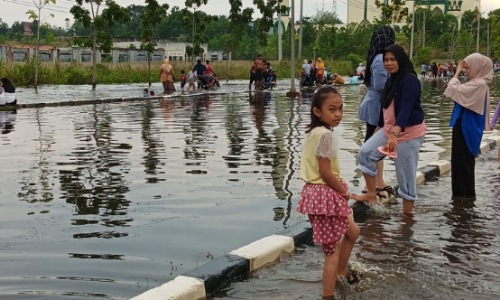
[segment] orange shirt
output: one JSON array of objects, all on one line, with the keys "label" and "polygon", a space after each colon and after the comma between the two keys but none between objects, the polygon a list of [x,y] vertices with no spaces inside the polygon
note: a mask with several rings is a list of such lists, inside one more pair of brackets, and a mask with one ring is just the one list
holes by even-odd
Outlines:
[{"label": "orange shirt", "polygon": [[315,67],[316,69],[316,74],[319,75],[323,75],[324,73],[324,63],[322,62],[317,62]]}]

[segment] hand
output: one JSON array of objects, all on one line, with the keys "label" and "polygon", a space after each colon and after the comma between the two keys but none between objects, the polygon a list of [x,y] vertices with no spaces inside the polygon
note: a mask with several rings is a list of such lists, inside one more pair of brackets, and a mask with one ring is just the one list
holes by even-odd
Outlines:
[{"label": "hand", "polygon": [[461,60],[456,69],[455,77],[458,77],[463,69],[464,65],[464,60]]},{"label": "hand", "polygon": [[394,152],[397,146],[397,137],[395,135],[391,134],[387,137],[386,147],[389,153],[390,152]]}]

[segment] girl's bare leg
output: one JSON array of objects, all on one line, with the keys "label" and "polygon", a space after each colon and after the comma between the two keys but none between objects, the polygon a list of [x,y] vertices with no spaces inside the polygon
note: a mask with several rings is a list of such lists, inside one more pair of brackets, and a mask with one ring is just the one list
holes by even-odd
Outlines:
[{"label": "girl's bare leg", "polygon": [[335,289],[336,281],[338,273],[339,259],[341,248],[343,243],[343,239],[341,239],[338,244],[333,255],[325,256],[323,270],[323,279],[322,283],[323,287],[323,298],[328,297],[333,297]]},{"label": "girl's bare leg", "polygon": [[349,224],[345,236],[344,236],[342,245],[340,249],[339,264],[338,271],[338,275],[339,275],[345,278],[347,273],[347,269],[350,256],[354,245],[360,233],[359,226],[355,223],[352,213],[348,217]]}]

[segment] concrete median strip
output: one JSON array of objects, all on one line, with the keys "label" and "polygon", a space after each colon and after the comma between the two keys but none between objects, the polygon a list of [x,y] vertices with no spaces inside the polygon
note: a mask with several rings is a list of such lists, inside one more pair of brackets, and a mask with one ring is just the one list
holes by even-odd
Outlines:
[{"label": "concrete median strip", "polygon": [[304,244],[311,240],[312,232],[305,222],[300,222],[285,232],[281,235],[275,234],[261,239],[239,248],[222,257],[216,259],[182,275],[177,276],[176,278],[160,286],[147,291],[131,299],[134,300],[189,300],[204,299],[213,295],[232,282],[244,278],[251,272],[280,261],[284,254],[287,257],[294,253],[296,244]]},{"label": "concrete median strip", "polygon": [[[147,291],[131,299],[134,300],[198,300],[213,296],[222,289],[234,282],[245,278],[251,272],[280,261],[283,255],[293,255],[297,246],[305,244],[312,244],[312,229],[308,222],[304,221],[291,226],[280,234],[274,234],[256,241],[232,251],[227,254],[190,271],[178,276],[174,279],[160,286]],[[451,162],[446,160],[439,160],[419,169],[417,173],[417,184],[424,184],[428,181],[435,180],[451,171]],[[500,134],[496,131],[484,136],[481,148],[481,154],[500,146]]]}]

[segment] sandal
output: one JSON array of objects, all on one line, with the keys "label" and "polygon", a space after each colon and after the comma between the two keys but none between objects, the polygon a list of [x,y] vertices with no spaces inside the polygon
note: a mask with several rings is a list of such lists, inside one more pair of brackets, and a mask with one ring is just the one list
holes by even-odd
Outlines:
[{"label": "sandal", "polygon": [[[361,193],[366,194],[367,192],[367,190],[365,189],[361,191]],[[376,188],[376,192],[377,196],[380,190],[380,188]]]},{"label": "sandal", "polygon": [[397,157],[397,152],[395,151],[389,152],[385,146],[380,146],[376,149],[378,149],[378,151],[391,159],[396,159]]},{"label": "sandal", "polygon": [[351,285],[360,282],[363,276],[362,272],[354,270],[350,267],[349,268],[346,275],[346,281]]},{"label": "sandal", "polygon": [[379,189],[377,189],[377,193],[376,193],[379,198],[380,202],[384,204],[392,204],[396,202],[396,199],[397,195],[395,189],[391,186],[386,186],[386,187]]},{"label": "sandal", "polygon": [[385,191],[387,192],[389,197],[394,196],[392,197],[397,197],[397,194],[395,190],[392,186],[387,186],[381,189],[378,190],[381,191]]}]

